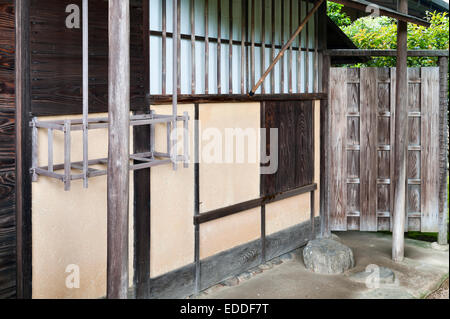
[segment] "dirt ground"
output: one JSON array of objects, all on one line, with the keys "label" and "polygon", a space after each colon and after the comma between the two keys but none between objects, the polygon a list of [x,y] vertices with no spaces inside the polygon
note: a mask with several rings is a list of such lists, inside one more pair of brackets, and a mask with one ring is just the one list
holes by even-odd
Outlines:
[{"label": "dirt ground", "polygon": [[447,279],[441,286],[439,289],[428,296],[427,299],[449,299],[449,279]]}]

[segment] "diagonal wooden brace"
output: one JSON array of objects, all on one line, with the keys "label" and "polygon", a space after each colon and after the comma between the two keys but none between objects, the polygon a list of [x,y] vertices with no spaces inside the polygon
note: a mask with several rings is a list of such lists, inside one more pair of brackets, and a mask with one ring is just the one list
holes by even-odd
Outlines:
[{"label": "diagonal wooden brace", "polygon": [[322,4],[325,0],[319,0],[304,19],[296,30],[291,36],[289,40],[283,47],[277,56],[274,60],[270,65],[258,82],[257,82],[249,93],[249,96],[253,96],[259,87],[270,73],[273,69],[277,63],[282,57],[287,49],[291,46],[295,39],[300,33]]}]

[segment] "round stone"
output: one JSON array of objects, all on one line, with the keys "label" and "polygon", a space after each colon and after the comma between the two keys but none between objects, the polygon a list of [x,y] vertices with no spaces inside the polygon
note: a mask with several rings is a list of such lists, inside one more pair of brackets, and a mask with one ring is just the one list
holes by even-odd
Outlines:
[{"label": "round stone", "polygon": [[322,238],[323,239],[317,239],[310,241],[304,249],[303,252],[304,263],[306,268],[316,273],[325,274],[340,274],[354,267],[355,263],[352,250],[348,247],[334,240]]}]

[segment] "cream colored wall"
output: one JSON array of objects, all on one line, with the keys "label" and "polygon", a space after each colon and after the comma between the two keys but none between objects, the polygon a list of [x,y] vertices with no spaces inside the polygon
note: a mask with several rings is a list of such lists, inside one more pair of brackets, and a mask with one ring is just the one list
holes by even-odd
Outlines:
[{"label": "cream colored wall", "polygon": [[[97,298],[106,295],[106,176],[90,179],[89,190],[83,189],[81,181],[73,181],[71,192],[64,192],[62,183],[42,176],[33,186],[33,298]],[[155,277],[194,262],[194,167],[193,163],[194,105],[179,105],[179,115],[186,111],[190,114],[190,143],[191,165],[186,169],[181,166],[174,172],[171,165],[153,167],[151,175],[151,276]],[[214,164],[200,163],[200,191],[201,213],[253,199],[258,198],[260,185],[259,164],[260,143],[259,139],[260,103],[232,103],[227,104],[206,104],[200,106],[200,121],[201,133],[210,128],[217,128],[223,133],[226,128],[255,128],[258,133],[257,146],[257,163],[235,164]],[[260,208],[248,211],[204,224],[200,227],[201,259],[234,247],[260,238]],[[266,205],[266,226],[268,235],[308,220],[310,216],[310,193]],[[90,130],[89,141],[90,158],[107,157],[107,130]],[[320,173],[320,102],[315,102],[315,182],[319,185]],[[67,289],[65,283],[66,277],[65,268],[72,264],[80,265],[81,289]],[[47,165],[47,131],[42,131],[39,137],[39,151],[40,165]],[[156,127],[156,150],[166,152],[166,127],[161,124]],[[81,132],[73,132],[72,153],[74,160],[82,160]],[[63,161],[63,135],[55,132],[55,163]],[[133,276],[133,208],[130,200],[130,282]],[[168,106],[151,106],[158,114],[169,114],[172,109]],[[317,217],[319,210],[319,191],[317,191],[315,208]],[[130,175],[130,199],[133,195],[132,173]],[[209,141],[203,141],[201,147],[205,146]]]},{"label": "cream colored wall", "polygon": [[[180,165],[177,171],[172,170],[172,165],[157,166],[151,169],[151,277],[155,277],[194,262],[194,228],[193,224],[194,208],[194,166],[191,162],[188,169]],[[189,129],[190,137],[190,147],[191,161],[193,157],[193,141],[195,113],[193,105],[178,105],[180,115],[188,111],[190,118]],[[155,130],[156,151],[167,152],[166,133],[166,124],[159,124]],[[171,106],[151,106],[158,114],[171,114]],[[181,148],[178,154],[182,155],[182,136],[179,140]],[[178,128],[183,128],[180,123]]]},{"label": "cream colored wall", "polygon": [[[32,184],[32,290],[33,298],[99,298],[106,295],[106,223],[107,219],[106,200],[106,176],[89,179],[89,189],[84,189],[81,181],[73,181],[70,192],[65,192],[63,183],[59,181],[45,177],[39,177],[39,181]],[[89,131],[89,159],[107,157],[108,136],[107,129]],[[71,274],[65,272],[68,265],[77,265],[80,270],[80,289],[70,289],[66,287],[66,278]],[[54,131],[54,164],[63,162],[64,147],[63,133]],[[72,161],[82,161],[82,132],[72,132]],[[39,130],[39,166],[47,166],[47,130]],[[133,273],[133,211],[130,199],[130,234],[129,255],[130,283],[132,283]],[[133,187],[132,174],[130,174],[130,198],[133,198]],[[64,117],[46,117],[39,120],[62,119]],[[95,114],[91,117],[108,116],[104,114]],[[77,118],[72,116],[67,119]]]},{"label": "cream colored wall", "polygon": [[[201,133],[210,128],[217,128],[225,137],[225,129],[236,128],[246,129],[250,128],[256,130],[256,145],[251,146],[257,151],[256,163],[249,163],[246,156],[245,163],[236,163],[230,164],[201,162],[200,167],[200,212],[204,213],[211,210],[258,198],[260,193],[260,169],[259,165],[260,143],[259,130],[260,126],[260,103],[230,103],[226,104],[205,104],[200,106]],[[202,259],[220,252],[251,241],[260,237],[260,209],[252,209],[252,210],[201,225],[200,230],[200,255]],[[200,153],[205,148],[209,141],[204,139],[201,144]],[[225,154],[225,145],[223,145],[223,154]]]}]

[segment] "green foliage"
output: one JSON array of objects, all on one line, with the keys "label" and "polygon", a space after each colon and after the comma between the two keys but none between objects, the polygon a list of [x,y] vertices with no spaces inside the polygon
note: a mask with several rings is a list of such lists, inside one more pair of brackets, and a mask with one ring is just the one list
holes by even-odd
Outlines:
[{"label": "green foliage", "polygon": [[[349,25],[339,25],[341,28],[359,49],[396,49],[397,43],[397,25],[396,20],[386,17],[364,17],[355,21]],[[449,50],[449,20],[448,13],[428,12],[426,18],[432,25],[428,28],[408,23],[408,49],[412,50],[416,49]],[[420,57],[418,58],[408,58],[408,67],[425,66],[437,66],[437,58]],[[378,57],[363,65],[365,66],[388,67],[396,66],[395,58],[389,57]]]},{"label": "green foliage", "polygon": [[343,5],[332,2],[328,2],[327,5],[327,13],[330,18],[339,26],[342,27],[350,25],[352,23],[350,18],[346,13],[342,12]]}]

